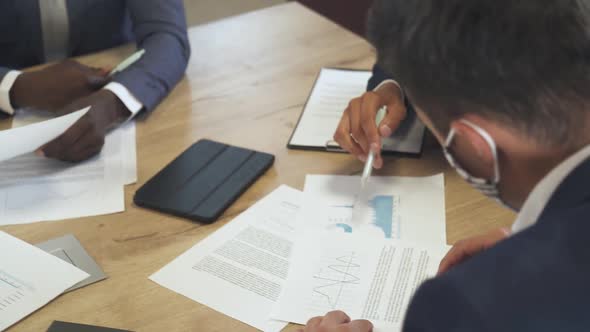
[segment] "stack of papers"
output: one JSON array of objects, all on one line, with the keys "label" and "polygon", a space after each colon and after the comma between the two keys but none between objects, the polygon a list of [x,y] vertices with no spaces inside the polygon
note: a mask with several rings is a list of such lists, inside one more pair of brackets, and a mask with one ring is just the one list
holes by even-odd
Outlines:
[{"label": "stack of papers", "polygon": [[424,280],[435,275],[439,262],[447,251],[444,206],[444,180],[442,175],[424,178],[372,177],[369,191],[370,195],[366,203],[370,212],[361,220],[351,220],[353,203],[360,179],[356,177],[330,176],[307,176],[304,193],[283,185],[215,233],[192,248],[149,278],[159,284],[263,331],[279,331],[289,322],[304,324],[312,317],[323,315],[332,310],[344,310],[354,319],[369,319],[375,324],[375,331],[392,331],[399,330],[412,295]]},{"label": "stack of papers", "polygon": [[0,132],[0,144],[9,148],[0,152],[0,225],[29,223],[33,222],[83,217],[121,212],[125,210],[124,195],[124,185],[136,182],[136,148],[134,123],[129,123],[107,135],[101,154],[87,161],[77,164],[66,163],[36,156],[33,152],[65,131],[89,110],[86,109],[57,118],[39,122],[44,119],[25,111],[19,111],[13,120],[13,129]]},{"label": "stack of papers", "polygon": [[48,303],[69,288],[87,278],[89,274],[38,248],[13,237],[4,232],[0,232],[0,256],[0,331],[6,329]]}]

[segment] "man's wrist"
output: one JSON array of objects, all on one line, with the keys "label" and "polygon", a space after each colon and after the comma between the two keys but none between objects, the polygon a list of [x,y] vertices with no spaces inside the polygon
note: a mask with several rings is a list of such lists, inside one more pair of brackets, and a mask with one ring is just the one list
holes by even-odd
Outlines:
[{"label": "man's wrist", "polygon": [[403,91],[400,85],[395,81],[391,79],[383,81],[372,90],[372,92],[380,96],[380,98],[386,103],[384,104],[389,104],[394,103],[397,98],[398,102],[403,105],[405,102],[405,96]]},{"label": "man's wrist", "polygon": [[387,93],[395,94],[399,94],[400,98],[402,101],[405,99],[405,95],[403,90],[400,84],[396,81],[392,79],[388,79],[383,81],[379,84],[372,90],[375,92],[384,91]]},{"label": "man's wrist", "polygon": [[19,75],[14,82],[14,84],[10,92],[11,103],[15,109],[27,107],[38,107],[37,102],[34,91],[38,91],[36,85],[36,81],[34,77],[34,73],[30,72],[24,72]]},{"label": "man's wrist", "polygon": [[111,82],[102,89],[108,91],[115,95],[119,100],[126,108],[126,110],[130,113],[128,118],[130,119],[140,112],[144,107],[142,103],[123,85],[117,82]]},{"label": "man's wrist", "polygon": [[120,100],[116,94],[108,90],[104,89],[98,92],[103,95],[108,99],[108,103],[113,107],[109,108],[111,110],[109,122],[114,126],[121,125],[119,124],[123,123],[134,114],[128,110],[124,103]]}]

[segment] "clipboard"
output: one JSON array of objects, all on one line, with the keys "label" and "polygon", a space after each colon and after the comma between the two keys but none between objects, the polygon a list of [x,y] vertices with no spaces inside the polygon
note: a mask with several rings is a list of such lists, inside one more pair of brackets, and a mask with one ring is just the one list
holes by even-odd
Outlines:
[{"label": "clipboard", "polygon": [[[350,100],[363,94],[366,90],[366,85],[373,72],[364,70],[333,68],[322,68],[317,76],[311,92],[307,99],[294,130],[290,137],[286,148],[300,150],[345,153],[332,138],[334,132],[346,107]],[[419,158],[422,152],[426,129],[416,115],[411,104],[406,99],[406,106],[408,110],[408,115],[401,125],[391,137],[383,139],[383,154]]]}]

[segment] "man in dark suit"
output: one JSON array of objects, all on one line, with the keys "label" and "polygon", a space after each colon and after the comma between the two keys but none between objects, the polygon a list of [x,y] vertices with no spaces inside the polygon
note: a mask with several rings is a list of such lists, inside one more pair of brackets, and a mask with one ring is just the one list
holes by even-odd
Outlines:
[{"label": "man in dark suit", "polygon": [[[74,111],[87,106],[92,106],[90,112],[59,138],[45,146],[38,152],[48,157],[71,161],[79,161],[92,156],[101,150],[106,132],[111,128],[133,117],[142,110],[152,111],[180,80],[186,68],[190,54],[184,10],[182,0],[2,0],[0,4],[0,102],[0,112],[13,115],[15,108],[29,108],[40,109],[62,114]],[[65,58],[91,53],[130,42],[134,42],[146,52],[140,60],[125,70],[109,78],[105,69],[91,68]],[[19,69],[47,62],[62,61],[41,70],[21,73]]]},{"label": "man in dark suit", "polygon": [[[429,0],[414,1],[394,0],[377,0],[371,14],[369,35],[378,52],[378,66],[403,87],[417,114],[439,140],[449,161],[470,184],[520,214],[511,229],[499,229],[484,235],[458,242],[442,261],[437,277],[424,283],[416,292],[405,316],[404,331],[590,331],[590,246],[587,241],[590,230],[590,97],[587,91],[590,81],[590,0],[551,1]],[[334,312],[311,319],[304,331],[371,331],[371,323],[362,320],[352,321],[342,312]]]}]

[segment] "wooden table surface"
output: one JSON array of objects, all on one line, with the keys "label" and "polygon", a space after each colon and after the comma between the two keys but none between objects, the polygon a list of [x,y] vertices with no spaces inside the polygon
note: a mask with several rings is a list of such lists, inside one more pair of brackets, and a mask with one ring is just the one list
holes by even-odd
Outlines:
[{"label": "wooden table surface", "polygon": [[[283,183],[302,190],[305,174],[359,174],[363,166],[350,155],[288,150],[286,145],[319,70],[324,66],[369,69],[374,61],[374,52],[366,41],[295,3],[290,3],[193,28],[189,32],[193,52],[186,76],[165,101],[150,115],[138,121],[137,139],[138,157],[138,183],[126,187],[126,211],[120,214],[14,226],[5,226],[0,229],[33,244],[70,233],[77,237],[108,275],[109,279],[62,296],[13,327],[8,331],[45,331],[54,319],[143,331],[255,331],[251,327],[157,285],[148,279],[151,274],[228,222],[255,202]],[[204,225],[138,208],[131,203],[134,192],[147,180],[189,146],[202,137],[275,154],[275,165],[255,184],[214,224]],[[416,159],[386,157],[386,165],[379,175],[424,176],[445,172],[447,237],[449,245],[464,237],[474,235],[492,228],[511,224],[514,216],[472,189],[460,179],[446,163],[435,141],[429,136],[422,158]],[[129,46],[81,58],[84,63],[101,66],[113,66],[133,51]]]}]

